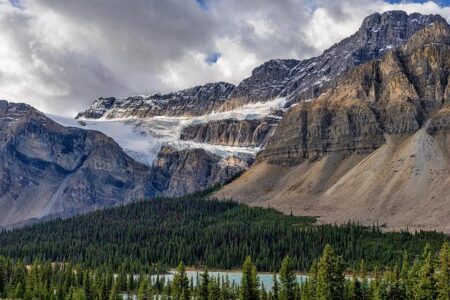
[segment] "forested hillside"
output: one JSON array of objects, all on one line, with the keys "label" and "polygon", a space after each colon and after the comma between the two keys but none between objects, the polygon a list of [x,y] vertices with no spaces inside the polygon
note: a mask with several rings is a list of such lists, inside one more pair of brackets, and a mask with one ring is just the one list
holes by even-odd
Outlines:
[{"label": "forested hillside", "polygon": [[125,270],[131,272],[148,271],[155,264],[174,268],[181,260],[188,266],[207,266],[211,268],[231,269],[239,267],[247,255],[252,257],[259,271],[273,271],[277,269],[284,256],[288,255],[292,258],[295,269],[301,271],[309,269],[314,258],[318,257],[326,244],[331,244],[338,254],[342,255],[349,267],[356,266],[361,259],[365,260],[368,267],[392,265],[400,262],[403,250],[408,250],[412,258],[421,251],[426,243],[430,243],[433,250],[438,249],[447,236],[434,232],[421,232],[414,234],[403,232],[382,233],[376,226],[369,228],[353,224],[340,226],[326,225],[316,225],[313,218],[284,215],[272,209],[254,208],[232,202],[220,201],[209,201],[204,199],[205,194],[171,199],[156,199],[94,212],[64,220],[54,220],[11,231],[5,231],[0,234],[0,254],[7,257],[24,259],[26,264],[38,258],[44,261],[63,262],[70,262],[91,268],[104,266],[112,270]]}]

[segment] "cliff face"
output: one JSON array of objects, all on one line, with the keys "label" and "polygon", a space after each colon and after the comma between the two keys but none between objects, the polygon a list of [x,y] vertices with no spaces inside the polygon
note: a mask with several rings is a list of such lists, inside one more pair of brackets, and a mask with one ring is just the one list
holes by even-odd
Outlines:
[{"label": "cliff face", "polygon": [[77,118],[97,119],[102,117],[108,119],[132,117],[141,118],[146,118],[156,116],[195,116],[209,113],[219,108],[228,97],[234,88],[233,84],[222,82],[217,83],[210,83],[203,86],[198,86],[188,89],[166,94],[156,94],[149,96],[135,96],[124,98],[100,98],[96,100],[88,110],[78,114]]},{"label": "cliff face", "polygon": [[248,120],[243,120],[227,119],[189,126],[184,128],[180,138],[183,140],[190,140],[201,143],[205,143],[217,145],[240,147],[264,147],[266,144],[269,138],[273,133],[280,119],[273,117],[267,117],[262,119]]},{"label": "cliff face", "polygon": [[385,143],[385,134],[409,134],[418,130],[430,117],[435,130],[447,124],[443,115],[444,107],[449,100],[448,87],[448,79],[450,67],[449,53],[450,47],[449,39],[450,33],[448,25],[442,21],[425,28],[412,37],[405,46],[390,51],[380,60],[375,60],[349,71],[336,79],[333,87],[327,90],[316,99],[301,103],[290,110],[280,123],[273,136],[269,141],[267,147],[258,157],[259,161],[266,160],[272,163],[298,163],[308,159],[313,159],[334,152],[349,154],[358,153],[370,153]]},{"label": "cliff face", "polygon": [[170,196],[180,196],[206,189],[218,185],[222,185],[248,168],[249,166],[247,162],[235,157],[230,157],[225,159],[201,149],[193,149],[177,150],[171,147],[165,146],[161,150],[154,164],[155,171],[164,178],[164,194]]},{"label": "cliff face", "polygon": [[155,175],[153,171],[129,158],[112,139],[99,132],[64,127],[55,123],[39,112],[26,104],[15,104],[0,100],[0,226],[51,216],[66,216],[101,207],[154,196],[159,190],[155,183]]},{"label": "cliff face", "polygon": [[343,223],[351,219],[369,225],[375,222],[386,225],[387,229],[436,229],[450,232],[450,226],[447,221],[450,215],[446,208],[450,202],[448,189],[450,185],[450,97],[449,90],[450,58],[450,29],[446,22],[437,22],[424,28],[415,34],[400,48],[388,51],[381,59],[374,60],[353,69],[339,76],[327,90],[313,100],[299,103],[288,111],[269,140],[267,147],[258,155],[256,164],[240,178],[222,189],[216,196],[220,198],[231,198],[253,205],[271,206],[284,211],[304,215],[320,216],[320,221],[328,223]]},{"label": "cliff face", "polygon": [[265,101],[278,97],[286,97],[293,103],[303,99],[309,99],[317,97],[323,90],[327,88],[331,81],[340,74],[359,65],[382,56],[391,49],[394,49],[404,44],[414,33],[428,25],[437,22],[446,22],[442,17],[435,15],[423,15],[415,13],[409,15],[402,11],[391,11],[381,14],[376,13],[367,17],[357,32],[326,50],[320,56],[302,61],[288,60],[276,60],[270,61],[255,69],[250,77],[242,81],[232,92],[228,101],[224,103],[223,110],[250,102]]}]

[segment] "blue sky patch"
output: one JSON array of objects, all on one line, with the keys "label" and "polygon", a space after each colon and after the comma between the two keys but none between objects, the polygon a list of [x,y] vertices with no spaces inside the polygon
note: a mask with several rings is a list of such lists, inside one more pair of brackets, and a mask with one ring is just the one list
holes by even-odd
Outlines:
[{"label": "blue sky patch", "polygon": [[209,53],[204,61],[210,65],[212,65],[216,63],[221,56],[222,55],[218,52],[211,52],[213,53]]},{"label": "blue sky patch", "polygon": [[203,9],[206,10],[208,9],[208,5],[207,0],[196,0],[197,4]]},{"label": "blue sky patch", "polygon": [[9,2],[10,2],[12,6],[19,8],[23,8],[21,1],[22,0],[9,0]]}]

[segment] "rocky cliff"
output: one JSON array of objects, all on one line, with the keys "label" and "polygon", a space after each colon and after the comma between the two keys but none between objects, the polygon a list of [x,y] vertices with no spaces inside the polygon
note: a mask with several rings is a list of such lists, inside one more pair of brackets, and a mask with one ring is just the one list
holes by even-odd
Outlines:
[{"label": "rocky cliff", "polygon": [[93,119],[104,118],[109,119],[130,117],[145,118],[156,116],[194,116],[206,114],[220,107],[234,89],[234,85],[229,83],[221,82],[217,82],[195,87],[167,94],[156,94],[148,96],[135,96],[124,98],[116,98],[112,97],[106,98],[100,98],[95,101],[90,108],[85,111],[78,114],[76,118],[84,118]]},{"label": "rocky cliff", "polygon": [[369,153],[384,144],[386,134],[408,134],[417,131],[427,119],[432,118],[448,101],[448,79],[450,67],[449,53],[450,47],[449,39],[450,31],[446,22],[437,22],[426,27],[413,36],[403,47],[389,51],[379,60],[374,60],[351,70],[336,79],[334,85],[314,100],[301,103],[289,111],[278,127],[265,150],[260,154],[258,159],[276,163],[297,163],[333,152],[342,152],[347,154],[360,153]]},{"label": "rocky cliff", "polygon": [[439,21],[425,27],[416,33],[401,47],[388,51],[381,59],[373,60],[350,70],[337,77],[331,86],[315,99],[298,104],[290,109],[277,127],[266,148],[258,155],[257,164],[236,181],[222,189],[216,196],[236,199],[252,205],[273,206],[284,211],[319,216],[323,222],[345,222],[350,219],[369,225],[375,221],[384,224],[390,229],[437,229],[450,232],[450,225],[446,221],[450,216],[446,208],[450,203],[449,189],[450,183],[450,96],[449,92],[450,58],[450,30],[447,22]]},{"label": "rocky cliff", "polygon": [[404,44],[414,33],[428,25],[437,22],[446,22],[440,15],[423,15],[415,13],[409,15],[402,11],[389,11],[382,14],[376,13],[367,17],[357,32],[326,50],[320,56],[301,61],[291,60],[273,60],[265,63],[253,71],[251,76],[240,83],[231,93],[228,100],[223,104],[223,109],[229,109],[249,102],[264,101],[278,97],[287,97],[292,104],[302,99],[309,99],[317,96],[328,87],[331,81],[340,74],[368,61],[382,56],[391,49],[394,49]]},{"label": "rocky cliff", "polygon": [[171,147],[165,146],[161,150],[154,164],[155,171],[165,178],[164,194],[170,196],[179,196],[184,195],[213,187],[217,185],[222,185],[237,175],[241,173],[249,167],[249,163],[236,157],[221,158],[221,157],[208,152],[202,149],[191,149],[177,150]]},{"label": "rocky cliff", "polygon": [[99,132],[64,127],[52,121],[40,112],[25,104],[15,104],[0,100],[0,226],[51,216],[65,216],[97,208],[154,196],[159,190],[154,172],[147,167],[131,160],[112,139]]},{"label": "rocky cliff", "polygon": [[278,117],[269,117],[271,116],[261,119],[245,120],[227,119],[188,126],[183,129],[180,138],[183,140],[190,140],[201,143],[205,143],[218,145],[244,147],[264,147],[266,144],[269,138],[273,133],[279,121]]}]

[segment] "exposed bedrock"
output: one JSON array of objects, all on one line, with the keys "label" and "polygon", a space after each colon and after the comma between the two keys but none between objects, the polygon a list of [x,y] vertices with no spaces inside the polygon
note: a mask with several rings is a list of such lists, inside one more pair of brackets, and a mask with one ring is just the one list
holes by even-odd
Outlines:
[{"label": "exposed bedrock", "polygon": [[245,147],[264,147],[266,144],[270,136],[272,135],[279,120],[278,118],[268,117],[262,119],[248,120],[242,120],[228,119],[216,121],[211,121],[206,123],[191,125],[184,128],[181,134],[181,140],[191,140],[197,142],[219,145]]}]

